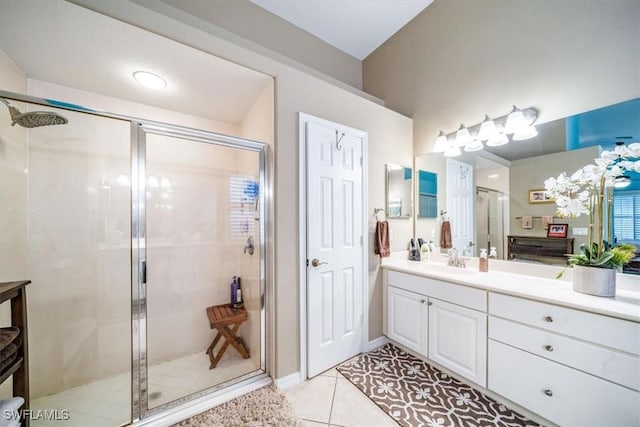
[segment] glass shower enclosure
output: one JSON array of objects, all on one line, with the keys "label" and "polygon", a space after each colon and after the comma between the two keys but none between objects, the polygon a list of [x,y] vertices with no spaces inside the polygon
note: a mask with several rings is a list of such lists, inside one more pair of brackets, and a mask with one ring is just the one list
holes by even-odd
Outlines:
[{"label": "glass shower enclosure", "polygon": [[[265,309],[266,276],[265,249],[266,234],[265,167],[267,146],[260,142],[90,110],[86,108],[0,91],[0,96],[22,111],[44,110],[58,113],[68,119],[68,124],[25,128],[11,125],[11,118],[4,106],[0,114],[0,281],[28,279],[33,282],[27,289],[32,410],[67,410],[67,419],[55,421],[60,426],[114,426],[159,415],[190,400],[217,393],[266,374]],[[240,277],[246,318],[235,332],[248,350],[248,358],[229,346],[213,369],[206,351],[216,334],[206,314],[207,307],[229,304],[232,277]],[[45,425],[52,420],[32,420],[31,426]],[[12,391],[0,390],[4,398]],[[215,353],[224,345],[221,339]]]}]

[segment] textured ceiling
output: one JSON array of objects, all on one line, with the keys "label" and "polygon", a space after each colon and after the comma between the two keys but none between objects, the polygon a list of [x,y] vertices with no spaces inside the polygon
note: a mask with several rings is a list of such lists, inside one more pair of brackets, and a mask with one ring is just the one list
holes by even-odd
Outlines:
[{"label": "textured ceiling", "polygon": [[428,6],[434,0],[304,0],[249,0],[255,4],[263,8],[358,59],[362,60]]},{"label": "textured ceiling", "polygon": [[[206,118],[229,123],[240,123],[258,95],[272,78],[265,75],[204,53],[151,33],[61,0],[32,1],[14,0],[0,0],[0,48],[31,78]],[[137,70],[146,70],[161,75],[169,83],[164,91],[152,91],[142,87],[133,80],[132,73]]]}]

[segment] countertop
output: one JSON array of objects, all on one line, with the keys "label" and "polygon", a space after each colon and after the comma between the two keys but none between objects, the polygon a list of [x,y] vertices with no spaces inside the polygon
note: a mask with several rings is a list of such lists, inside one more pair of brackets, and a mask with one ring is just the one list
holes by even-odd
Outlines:
[{"label": "countertop", "polygon": [[[482,273],[473,267],[462,268],[450,267],[443,263],[430,261],[412,261],[392,257],[382,259],[381,264],[382,268],[438,279],[449,282],[500,293],[587,311],[633,321],[640,322],[640,276],[618,275],[618,284],[615,297],[611,298],[593,296],[574,292],[570,281],[554,279],[557,269],[549,268],[548,273],[538,266],[533,269],[529,269],[527,265],[521,264],[518,269],[525,271],[534,269],[537,275],[515,273],[511,272],[492,270]],[[624,286],[619,285],[622,279]]]}]

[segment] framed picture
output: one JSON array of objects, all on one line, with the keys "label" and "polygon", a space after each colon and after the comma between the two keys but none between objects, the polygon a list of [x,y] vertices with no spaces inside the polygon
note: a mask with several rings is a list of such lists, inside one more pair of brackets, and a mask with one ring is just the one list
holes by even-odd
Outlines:
[{"label": "framed picture", "polygon": [[548,225],[547,233],[547,237],[549,237],[566,238],[568,233],[568,224],[560,224],[552,223]]},{"label": "framed picture", "polygon": [[534,190],[529,190],[529,204],[548,203],[554,203],[553,199],[549,198],[546,193],[547,192],[543,189],[538,189]]}]

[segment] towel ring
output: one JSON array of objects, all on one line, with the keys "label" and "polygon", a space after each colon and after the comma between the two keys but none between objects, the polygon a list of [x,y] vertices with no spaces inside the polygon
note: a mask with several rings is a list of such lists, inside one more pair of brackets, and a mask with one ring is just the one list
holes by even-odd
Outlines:
[{"label": "towel ring", "polygon": [[[382,208],[374,208],[374,211],[373,216],[375,217],[377,221],[383,221],[386,220],[386,213],[384,209]],[[382,220],[381,220],[379,216],[378,216],[381,211],[383,215],[383,216]]]}]

